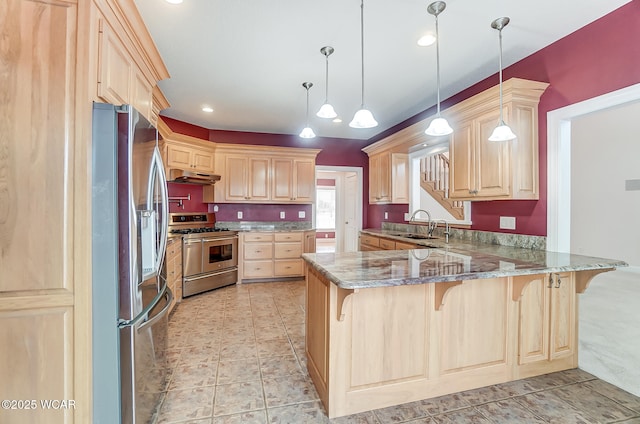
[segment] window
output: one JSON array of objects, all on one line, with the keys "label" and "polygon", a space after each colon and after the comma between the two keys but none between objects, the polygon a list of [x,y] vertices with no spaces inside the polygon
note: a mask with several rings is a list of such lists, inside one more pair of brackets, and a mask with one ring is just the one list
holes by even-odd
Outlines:
[{"label": "window", "polygon": [[336,204],[335,187],[317,187],[316,218],[316,228],[322,230],[331,230],[335,229],[335,220]]}]

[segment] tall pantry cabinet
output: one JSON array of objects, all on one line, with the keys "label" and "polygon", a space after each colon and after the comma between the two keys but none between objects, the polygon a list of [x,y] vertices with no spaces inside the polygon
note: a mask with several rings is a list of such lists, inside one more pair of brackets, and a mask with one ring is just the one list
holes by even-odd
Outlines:
[{"label": "tall pantry cabinet", "polygon": [[[117,35],[129,60],[138,59],[141,49],[149,49],[154,66],[132,66],[126,100],[145,110],[149,117],[163,107],[153,101],[165,98],[154,90],[157,81],[168,76],[132,0],[4,0],[0,12],[0,64],[0,224],[0,376],[0,399],[15,400],[15,409],[0,408],[0,423],[87,423],[92,421],[91,341],[91,130],[92,101],[109,101],[98,93],[100,20],[110,23],[110,35]],[[68,400],[67,408],[53,409],[41,408],[40,400]],[[127,28],[130,34],[122,35],[122,28]]]}]

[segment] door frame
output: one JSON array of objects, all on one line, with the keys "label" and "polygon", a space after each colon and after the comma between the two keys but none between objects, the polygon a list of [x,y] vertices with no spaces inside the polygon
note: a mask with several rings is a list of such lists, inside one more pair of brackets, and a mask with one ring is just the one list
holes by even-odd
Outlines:
[{"label": "door frame", "polygon": [[[343,174],[348,173],[356,173],[358,192],[356,198],[356,225],[358,230],[362,230],[363,214],[363,167],[338,166],[316,165],[316,181],[318,172],[338,172]],[[342,184],[337,183],[342,179],[336,179],[336,222],[344,216],[344,188]],[[341,220],[341,224],[336,224],[336,248],[338,245],[338,237],[344,235],[343,224]],[[313,213],[313,225],[315,229],[315,206],[314,204]]]},{"label": "door frame", "polygon": [[566,253],[570,252],[571,226],[571,120],[580,116],[613,107],[640,100],[640,84],[636,84],[561,108],[547,112],[547,250]]}]

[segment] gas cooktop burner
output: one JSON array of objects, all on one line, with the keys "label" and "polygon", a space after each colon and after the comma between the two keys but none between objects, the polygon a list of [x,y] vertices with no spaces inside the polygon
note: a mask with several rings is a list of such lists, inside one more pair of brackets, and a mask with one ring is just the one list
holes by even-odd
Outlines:
[{"label": "gas cooktop burner", "polygon": [[178,234],[183,234],[204,233],[215,232],[228,231],[228,229],[219,228],[207,227],[200,227],[202,228],[197,228],[177,229],[173,229],[172,228],[171,233]]}]

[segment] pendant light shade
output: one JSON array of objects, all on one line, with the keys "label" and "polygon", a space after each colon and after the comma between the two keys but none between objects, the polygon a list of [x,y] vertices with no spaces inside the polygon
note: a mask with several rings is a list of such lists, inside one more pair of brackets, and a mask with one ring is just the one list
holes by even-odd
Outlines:
[{"label": "pendant light shade", "polygon": [[303,82],[302,85],[306,90],[306,125],[304,129],[300,132],[299,137],[307,139],[314,138],[317,136],[314,132],[309,126],[309,90],[314,84],[310,82]]},{"label": "pendant light shade", "polygon": [[334,48],[330,46],[325,46],[320,49],[320,51],[325,57],[326,69],[325,76],[326,74],[325,87],[325,101],[324,103],[316,114],[318,117],[323,118],[332,119],[338,116],[335,111],[333,107],[328,100],[328,90],[329,78],[328,80],[329,68],[328,59],[330,55],[334,52]]},{"label": "pendant light shade", "polygon": [[444,11],[446,7],[446,3],[443,1],[437,1],[430,4],[427,9],[428,13],[435,16],[436,38],[436,53],[437,87],[437,113],[435,118],[431,122],[429,126],[425,131],[426,134],[432,136],[442,136],[450,134],[454,131],[453,130],[448,123],[446,119],[441,116],[440,107],[440,76],[439,53],[439,38],[438,15]]},{"label": "pendant light shade", "polygon": [[499,104],[500,108],[500,117],[498,125],[494,130],[488,139],[490,141],[508,141],[513,140],[517,137],[508,125],[504,122],[503,115],[503,103],[502,72],[502,29],[507,26],[510,21],[509,17],[502,17],[495,20],[491,23],[491,27],[499,31],[499,92],[500,100]]},{"label": "pendant light shade", "polygon": [[355,128],[371,128],[375,127],[379,124],[374,118],[372,113],[365,108],[364,101],[364,0],[361,0],[361,85],[361,108],[355,114],[353,119],[349,124],[350,127]]}]

